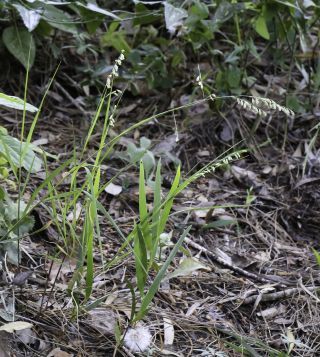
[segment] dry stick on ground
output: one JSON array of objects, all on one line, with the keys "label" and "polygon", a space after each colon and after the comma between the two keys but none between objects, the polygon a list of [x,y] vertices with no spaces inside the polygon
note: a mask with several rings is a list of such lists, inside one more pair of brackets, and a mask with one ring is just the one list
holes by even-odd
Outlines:
[{"label": "dry stick on ground", "polygon": [[318,287],[307,287],[303,284],[302,279],[303,278],[299,278],[298,283],[298,284],[303,291],[304,291],[311,297],[316,301],[319,303],[320,301],[320,299],[310,291],[320,288]]},{"label": "dry stick on ground", "polygon": [[59,89],[61,90],[74,106],[76,106],[82,113],[87,115],[88,114],[84,108],[83,108],[81,104],[79,104],[77,100],[71,96],[67,90],[61,85],[56,81],[55,84],[58,88]]},{"label": "dry stick on ground", "polygon": [[254,302],[260,297],[260,301],[266,302],[267,301],[272,301],[291,296],[302,291],[307,292],[313,297],[316,297],[310,292],[315,290],[320,289],[320,287],[305,287],[303,288],[292,288],[268,294],[254,295],[244,299],[241,304],[250,304]]},{"label": "dry stick on ground", "polygon": [[[194,242],[190,239],[189,238],[185,238],[185,240],[184,240],[187,244],[200,251],[200,252],[204,252],[209,256],[215,261],[220,264],[246,277],[260,282],[269,284],[271,283],[275,283],[277,282],[273,280],[264,276],[250,272],[247,271],[241,268],[226,262],[226,261],[204,247]],[[285,288],[287,287],[287,285],[279,282],[279,286]]]}]

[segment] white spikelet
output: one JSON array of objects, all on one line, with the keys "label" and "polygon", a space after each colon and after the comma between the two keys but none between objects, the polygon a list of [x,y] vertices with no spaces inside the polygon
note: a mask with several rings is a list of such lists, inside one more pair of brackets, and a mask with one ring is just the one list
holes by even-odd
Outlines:
[{"label": "white spikelet", "polygon": [[110,74],[107,78],[107,80],[106,85],[108,89],[111,89],[111,76]]},{"label": "white spikelet", "polygon": [[152,338],[149,328],[144,326],[138,326],[134,328],[129,328],[124,338],[124,344],[127,348],[133,352],[143,352],[147,350],[151,344]]},{"label": "white spikelet", "polygon": [[113,79],[119,76],[119,68],[122,64],[122,62],[125,58],[124,53],[124,51],[122,50],[119,56],[115,61],[115,63],[112,68],[111,74],[109,74],[107,78],[106,87],[111,90]]}]

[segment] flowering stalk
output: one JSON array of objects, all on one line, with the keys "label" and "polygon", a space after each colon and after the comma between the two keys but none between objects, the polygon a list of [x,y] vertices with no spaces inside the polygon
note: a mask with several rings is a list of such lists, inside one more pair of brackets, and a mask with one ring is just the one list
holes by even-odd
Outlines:
[{"label": "flowering stalk", "polygon": [[268,98],[258,97],[252,97],[250,102],[247,100],[240,98],[236,98],[236,100],[239,106],[246,110],[263,117],[267,116],[267,110],[277,110],[284,113],[285,114],[292,117],[294,116],[294,112],[290,109],[285,107],[278,104],[274,101]]}]

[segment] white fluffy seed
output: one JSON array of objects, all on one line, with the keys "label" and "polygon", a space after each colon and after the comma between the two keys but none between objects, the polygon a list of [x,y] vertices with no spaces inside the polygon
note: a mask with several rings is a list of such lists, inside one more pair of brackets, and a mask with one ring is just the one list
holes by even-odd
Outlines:
[{"label": "white fluffy seed", "polygon": [[133,352],[143,352],[147,350],[151,344],[152,338],[149,328],[143,326],[139,326],[135,328],[129,328],[124,338],[124,344],[127,348]]}]

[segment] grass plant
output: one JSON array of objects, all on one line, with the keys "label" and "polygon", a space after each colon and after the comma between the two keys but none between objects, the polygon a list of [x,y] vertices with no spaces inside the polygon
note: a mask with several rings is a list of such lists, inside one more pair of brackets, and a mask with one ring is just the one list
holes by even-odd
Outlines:
[{"label": "grass plant", "polygon": [[[32,213],[35,208],[40,206],[49,213],[53,224],[58,231],[60,239],[57,245],[55,259],[76,258],[76,267],[68,286],[68,291],[73,303],[75,314],[89,309],[95,302],[92,294],[96,268],[93,257],[97,249],[100,253],[101,262],[100,270],[107,271],[118,262],[129,256],[133,256],[135,263],[135,274],[136,286],[128,282],[132,297],[132,310],[130,322],[134,324],[145,317],[165,275],[171,263],[192,228],[189,226],[181,232],[166,259],[162,260],[160,237],[166,230],[174,199],[189,185],[200,178],[214,172],[221,167],[225,167],[247,153],[246,149],[238,149],[234,147],[184,179],[182,179],[180,166],[176,168],[176,173],[170,189],[166,196],[163,197],[161,169],[161,160],[158,161],[154,179],[152,183],[153,197],[152,209],[148,209],[145,168],[141,159],[139,169],[139,220],[135,222],[129,235],[124,234],[100,201],[104,188],[116,178],[113,177],[105,183],[102,178],[102,166],[109,157],[114,147],[122,137],[137,128],[154,119],[204,101],[220,99],[234,99],[234,97],[217,98],[211,95],[199,101],[166,111],[141,120],[109,140],[109,130],[114,124],[114,111],[118,103],[119,91],[113,91],[113,81],[124,57],[122,53],[116,63],[101,96],[97,109],[90,126],[81,151],[75,148],[70,158],[63,162],[55,170],[50,171],[46,155],[43,160],[46,176],[42,183],[35,189],[23,211],[4,236],[2,242],[7,240],[11,232],[20,227],[21,222]],[[24,103],[21,136],[21,146],[19,172],[17,176],[20,198],[26,190],[32,169],[28,173],[23,183],[22,162],[31,144],[36,125],[47,94],[55,76],[56,71],[49,84],[31,125],[25,142],[23,141],[25,134],[27,107]],[[122,242],[117,254],[109,261],[105,261],[103,250],[105,242],[101,234],[100,226],[101,216],[116,230]],[[269,100],[253,98],[251,103],[246,99],[236,98],[238,104],[257,115],[264,115],[266,109],[280,110],[291,116],[291,111]],[[98,149],[91,155],[86,154],[93,134],[102,127]],[[44,190],[45,194],[39,199],[39,193]],[[18,241],[24,238],[18,234]],[[23,102],[26,103],[26,91]],[[103,122],[99,123],[102,117]],[[262,105],[263,109],[258,108]]]}]

